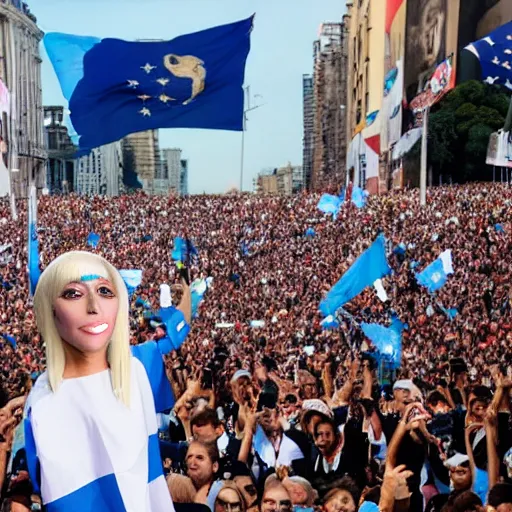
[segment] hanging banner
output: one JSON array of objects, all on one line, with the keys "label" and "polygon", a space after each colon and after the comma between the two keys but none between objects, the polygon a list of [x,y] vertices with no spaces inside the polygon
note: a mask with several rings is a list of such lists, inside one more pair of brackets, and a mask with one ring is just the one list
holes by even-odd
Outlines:
[{"label": "hanging banner", "polygon": [[450,56],[437,66],[434,72],[426,84],[423,92],[418,95],[410,102],[409,107],[415,116],[415,127],[420,127],[422,124],[422,114],[425,109],[433,105],[442,99],[442,97],[455,87],[456,74],[453,68],[453,56]]}]

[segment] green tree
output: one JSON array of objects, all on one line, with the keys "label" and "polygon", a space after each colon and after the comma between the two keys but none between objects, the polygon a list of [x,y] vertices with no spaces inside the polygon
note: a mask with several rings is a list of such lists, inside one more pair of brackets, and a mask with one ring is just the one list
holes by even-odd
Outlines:
[{"label": "green tree", "polygon": [[493,86],[477,81],[468,81],[458,86],[445,97],[439,104],[433,107],[429,122],[429,160],[436,174],[451,174],[454,181],[463,182],[473,180],[485,180],[490,178],[489,168],[485,165],[485,160],[489,136],[493,132],[503,127],[507,113],[510,97],[504,89],[498,86]]}]

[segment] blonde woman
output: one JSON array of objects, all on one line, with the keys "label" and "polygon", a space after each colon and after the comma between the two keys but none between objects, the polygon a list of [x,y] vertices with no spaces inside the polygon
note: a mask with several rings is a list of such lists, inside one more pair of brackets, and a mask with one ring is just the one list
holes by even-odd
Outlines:
[{"label": "blonde woman", "polygon": [[163,390],[167,382],[162,356],[167,351],[172,350],[188,331],[190,319],[190,298],[186,287],[180,310],[174,309],[172,330],[166,339],[130,348],[129,317],[129,303],[127,289],[118,271],[100,256],[85,252],[70,252],[61,256],[51,263],[41,276],[33,299],[37,325],[46,346],[47,371],[39,377],[28,398],[25,410],[25,432],[27,459],[31,479],[48,512],[98,510],[104,512],[112,511],[155,512],[174,510],[163,472],[158,443],[156,413],[163,407],[172,407],[172,394]]}]

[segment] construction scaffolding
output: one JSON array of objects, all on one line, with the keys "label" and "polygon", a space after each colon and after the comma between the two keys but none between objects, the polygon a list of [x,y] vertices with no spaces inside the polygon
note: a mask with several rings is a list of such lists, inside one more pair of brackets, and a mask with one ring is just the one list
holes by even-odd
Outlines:
[{"label": "construction scaffolding", "polygon": [[341,187],[346,181],[346,115],[347,93],[347,39],[348,27],[343,23],[325,23],[321,25],[319,38],[314,44],[313,104],[314,110],[313,133],[313,149],[311,179],[311,189],[316,190]]}]

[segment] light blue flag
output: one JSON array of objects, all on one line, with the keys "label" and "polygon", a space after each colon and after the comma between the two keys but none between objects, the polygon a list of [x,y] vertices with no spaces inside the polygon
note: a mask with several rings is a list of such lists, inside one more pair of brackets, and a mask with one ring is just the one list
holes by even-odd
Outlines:
[{"label": "light blue flag", "polygon": [[338,213],[342,203],[342,201],[339,197],[328,194],[323,194],[320,199],[317,208],[324,213],[330,214],[334,217],[336,217]]},{"label": "light blue flag", "polygon": [[129,270],[120,270],[119,272],[128,289],[129,298],[131,299],[136,289],[142,282],[143,271],[139,269],[133,269]]},{"label": "light blue flag", "polygon": [[190,240],[181,238],[182,237],[175,237],[173,244],[173,249],[171,255],[172,259],[179,262],[186,263],[193,257],[198,255],[198,251],[197,249]]},{"label": "light blue flag", "polygon": [[203,299],[208,287],[206,279],[197,279],[190,285],[191,294],[192,318],[197,318],[198,314],[198,310],[199,306]]},{"label": "light blue flag", "polygon": [[253,17],[244,20],[177,37],[169,41],[127,41],[111,38],[88,37],[59,33],[47,33],[44,39],[45,48],[61,85],[64,97],[68,100],[72,125],[80,137],[80,150],[84,151],[119,140],[131,133],[160,128],[197,128],[242,131],[244,102],[243,86],[246,62],[250,49],[250,38],[253,27]]},{"label": "light blue flag", "polygon": [[325,330],[333,330],[338,329],[340,324],[339,323],[333,315],[329,315],[321,321],[321,327]]},{"label": "light blue flag", "polygon": [[363,252],[337,283],[333,286],[326,296],[321,302],[319,308],[324,316],[335,315],[338,309],[358,295],[367,287],[372,285],[377,280],[391,273],[391,269],[388,264],[385,251],[385,236],[381,234],[367,250]]},{"label": "light blue flag", "polygon": [[498,223],[498,224],[495,225],[495,229],[497,233],[505,233],[505,231],[503,225]]},{"label": "light blue flag", "polygon": [[88,237],[87,240],[87,245],[88,245],[93,248],[97,248],[101,237],[98,234],[94,233],[91,232]]},{"label": "light blue flag", "polygon": [[453,273],[453,268],[451,255],[451,251],[449,250],[442,253],[434,262],[429,265],[420,273],[416,275],[417,280],[419,284],[427,288],[430,293],[433,293],[443,287],[446,283],[448,279],[448,275]]},{"label": "light blue flag", "polygon": [[35,292],[37,284],[41,275],[39,264],[39,243],[37,231],[37,194],[36,189],[33,185],[30,190],[28,214],[28,265],[30,289],[30,294],[33,296]]},{"label": "light blue flag", "polygon": [[363,208],[366,204],[368,194],[367,191],[362,190],[360,187],[354,187],[352,191],[352,195],[351,200],[354,205],[358,208]]},{"label": "light blue flag", "polygon": [[311,238],[315,237],[316,232],[315,232],[314,228],[310,227],[305,231],[305,236],[309,238]]},{"label": "light blue flag", "polygon": [[385,327],[379,324],[361,323],[361,328],[367,338],[370,339],[381,355],[389,359],[394,367],[396,368],[400,366],[402,351],[402,333],[405,325],[395,316],[394,316],[390,327]]},{"label": "light blue flag", "polygon": [[442,304],[439,304],[440,309],[441,309],[446,316],[451,320],[453,320],[458,314],[458,310],[455,308],[446,309]]}]

